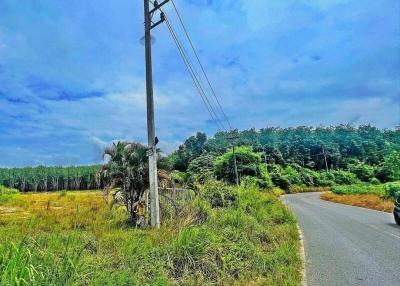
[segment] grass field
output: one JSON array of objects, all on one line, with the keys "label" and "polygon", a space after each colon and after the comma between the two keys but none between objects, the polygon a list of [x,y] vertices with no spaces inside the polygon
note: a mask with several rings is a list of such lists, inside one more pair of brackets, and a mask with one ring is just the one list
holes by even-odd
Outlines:
[{"label": "grass field", "polygon": [[222,208],[212,208],[210,203],[200,196],[189,202],[187,207],[180,217],[170,221],[165,221],[161,229],[136,229],[126,224],[126,214],[123,208],[110,209],[100,192],[68,192],[25,194],[0,194],[0,285],[299,285],[301,278],[300,271],[301,263],[298,253],[299,245],[298,234],[294,218],[274,195],[259,192],[253,189],[237,189],[237,201],[233,206]]}]

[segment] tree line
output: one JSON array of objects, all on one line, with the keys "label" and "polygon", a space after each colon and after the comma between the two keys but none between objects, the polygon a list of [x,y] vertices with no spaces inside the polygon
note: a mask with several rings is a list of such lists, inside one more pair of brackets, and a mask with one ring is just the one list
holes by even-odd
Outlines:
[{"label": "tree line", "polygon": [[[331,127],[314,127],[277,128],[271,127],[258,130],[250,129],[241,131],[219,132],[209,139],[206,134],[200,132],[190,137],[173,153],[160,159],[159,164],[160,168],[173,173],[176,181],[186,183],[204,182],[209,178],[215,178],[234,183],[233,156],[230,148],[233,144],[237,146],[237,159],[239,173],[242,178],[251,178],[264,187],[274,185],[287,189],[294,185],[324,186],[334,184],[349,184],[359,181],[376,183],[400,180],[400,129],[392,130],[381,129],[368,125],[353,127],[349,125],[339,125]],[[25,191],[43,191],[100,189],[107,185],[107,177],[101,176],[99,171],[102,166],[52,167],[0,168],[0,185]]]},{"label": "tree line", "polygon": [[99,189],[103,187],[102,179],[97,174],[101,167],[100,165],[96,165],[92,166],[81,166],[59,167],[47,167],[43,166],[19,168],[0,168],[0,184],[8,187],[18,189],[23,192],[34,191],[32,192],[45,191],[70,190],[82,190]]},{"label": "tree line", "polygon": [[[161,166],[166,169],[178,171],[182,180],[192,180],[207,174],[217,177],[225,177],[232,181],[232,151],[227,149],[234,144],[242,147],[246,146],[252,149],[239,149],[238,165],[242,172],[241,176],[247,176],[246,172],[254,170],[259,162],[266,166],[274,184],[284,188],[299,184],[311,186],[315,185],[350,184],[359,181],[376,183],[400,180],[400,130],[379,129],[370,125],[355,127],[348,125],[340,125],[331,127],[319,127],[315,128],[303,126],[292,128],[265,128],[258,130],[252,129],[240,131],[220,132],[209,138],[203,133],[199,133],[189,138],[174,152],[162,160]],[[221,175],[221,164],[226,164],[225,170],[230,174]],[[247,160],[253,162],[249,165],[243,164]],[[249,160],[255,158],[253,153],[258,154],[257,159]],[[231,163],[220,163],[230,159]]]}]

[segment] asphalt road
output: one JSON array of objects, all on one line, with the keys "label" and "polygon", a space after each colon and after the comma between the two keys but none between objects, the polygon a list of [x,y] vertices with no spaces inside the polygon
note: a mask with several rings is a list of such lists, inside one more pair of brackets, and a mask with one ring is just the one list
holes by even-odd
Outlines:
[{"label": "asphalt road", "polygon": [[394,220],[391,214],[324,201],[319,198],[320,193],[302,193],[304,194],[287,195],[283,197],[283,201],[290,207],[296,216],[300,227],[303,233],[306,262],[307,282],[309,286],[329,286],[334,285],[343,286],[347,285],[400,286],[400,227],[394,224]]}]

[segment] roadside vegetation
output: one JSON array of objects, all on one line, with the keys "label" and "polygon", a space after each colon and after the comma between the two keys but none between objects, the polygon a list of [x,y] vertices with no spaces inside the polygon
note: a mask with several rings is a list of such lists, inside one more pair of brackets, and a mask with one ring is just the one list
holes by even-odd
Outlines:
[{"label": "roadside vegetation", "polygon": [[[321,127],[271,128],[217,133],[210,139],[203,132],[190,137],[172,154],[159,158],[160,201],[162,225],[160,229],[148,228],[146,192],[148,181],[146,147],[137,143],[117,142],[104,151],[110,160],[103,166],[73,167],[48,167],[0,169],[0,199],[0,285],[299,285],[301,280],[299,251],[299,237],[294,217],[278,199],[281,194],[316,191],[324,193],[324,198],[332,200],[354,195],[353,201],[362,202],[365,195],[390,202],[399,194],[400,166],[400,130],[381,130],[368,125],[356,128],[345,125],[326,128]],[[235,157],[240,185],[236,187]],[[383,207],[377,203],[376,208],[388,209],[391,205]],[[174,194],[168,197],[170,188]],[[236,145],[234,155],[232,144]]]},{"label": "roadside vegetation", "polygon": [[329,201],[356,206],[368,208],[392,213],[394,205],[394,200],[400,196],[400,182],[393,182],[389,183],[376,185],[370,184],[362,184],[343,186],[336,186],[331,188],[332,192],[322,194],[321,198]]},{"label": "roadside vegetation", "polygon": [[2,242],[0,249],[0,285],[250,285],[300,285],[300,259],[298,253],[298,234],[294,218],[274,195],[261,192],[253,186],[232,187],[213,181],[206,184],[199,190],[200,194],[186,204],[179,216],[171,220],[164,220],[161,229],[132,228],[127,222],[128,215],[124,208],[109,208],[101,192],[67,192],[12,194],[12,199],[2,204],[0,215],[0,235]]}]

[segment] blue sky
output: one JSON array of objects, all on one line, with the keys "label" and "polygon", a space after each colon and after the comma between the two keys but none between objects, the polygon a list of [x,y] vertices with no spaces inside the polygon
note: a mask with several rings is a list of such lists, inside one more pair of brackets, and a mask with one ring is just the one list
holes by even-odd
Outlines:
[{"label": "blue sky", "polygon": [[[356,125],[369,123],[384,128],[392,128],[400,122],[400,2],[396,0],[251,0],[176,0],[215,89],[234,126],[241,129],[271,126],[326,125],[349,123]],[[0,166],[8,166],[89,164],[101,162],[101,150],[114,140],[132,140],[146,143],[146,132],[143,46],[139,40],[143,34],[143,2],[134,0],[92,0],[78,1],[30,0],[24,1],[0,0],[0,151]],[[153,32],[156,39],[153,49],[157,135],[160,139],[160,148],[170,152],[187,137],[198,130],[213,134],[216,129],[194,88],[165,26],[160,26]],[[170,7],[166,7],[172,22],[179,27]]]}]

